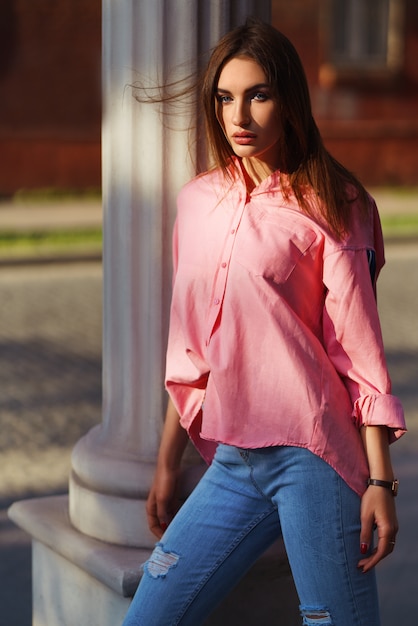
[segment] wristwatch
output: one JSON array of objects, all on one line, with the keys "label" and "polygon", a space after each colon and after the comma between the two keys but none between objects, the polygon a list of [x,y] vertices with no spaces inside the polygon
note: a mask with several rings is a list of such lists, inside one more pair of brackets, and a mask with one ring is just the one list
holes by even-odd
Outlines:
[{"label": "wristwatch", "polygon": [[390,490],[393,496],[396,497],[398,493],[399,482],[397,478],[392,481],[386,481],[374,479],[369,478],[371,479],[368,479],[368,486],[372,485],[373,486],[377,486],[385,488]]}]

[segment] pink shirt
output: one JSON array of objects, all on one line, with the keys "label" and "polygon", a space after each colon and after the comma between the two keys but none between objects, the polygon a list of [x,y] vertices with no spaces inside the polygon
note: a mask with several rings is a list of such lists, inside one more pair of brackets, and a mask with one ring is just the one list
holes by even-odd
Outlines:
[{"label": "pink shirt", "polygon": [[[354,218],[352,232],[341,242],[300,209],[295,200],[286,201],[281,192],[278,172],[272,174],[248,195],[244,181],[240,176],[231,184],[216,170],[194,179],[183,188],[178,197],[178,212],[174,233],[174,278],[165,385],[181,417],[181,421],[204,458],[210,463],[218,442],[248,448],[286,445],[306,447],[329,463],[357,493],[364,493],[368,476],[367,462],[359,431],[361,424],[389,426],[392,441],[404,433],[405,425],[401,403],[391,393],[374,293],[368,262],[367,250],[375,251],[376,275],[384,264],[382,235],[377,210],[372,200],[368,224]],[[358,213],[353,203],[353,216]]]}]

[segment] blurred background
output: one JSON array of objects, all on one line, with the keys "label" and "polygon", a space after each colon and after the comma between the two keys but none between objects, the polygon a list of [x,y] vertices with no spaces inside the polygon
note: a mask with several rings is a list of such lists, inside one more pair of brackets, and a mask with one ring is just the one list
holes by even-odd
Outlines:
[{"label": "blurred background", "polygon": [[[413,0],[272,0],[272,22],[292,40],[301,56],[310,84],[314,110],[325,140],[331,151],[362,179],[366,185],[417,185],[416,151],[418,138],[418,3]],[[100,189],[101,69],[101,0],[1,0],[0,12],[0,197],[8,198],[20,190],[49,189],[73,190]]]},{"label": "blurred background", "polygon": [[[0,0],[0,607],[0,626],[30,626],[31,614],[30,540],[7,520],[6,507],[16,499],[67,491],[71,449],[78,440],[101,416],[101,0]],[[416,495],[418,428],[418,330],[417,325],[418,279],[418,0],[272,0],[272,23],[294,42],[307,72],[315,116],[328,149],[370,189],[379,202],[386,241],[388,264],[380,281],[379,301],[387,353],[395,390],[405,405],[411,434],[394,447],[394,458],[402,486],[399,501],[402,535],[393,558],[380,569],[384,626],[415,626],[418,605],[416,599],[418,502]]]}]

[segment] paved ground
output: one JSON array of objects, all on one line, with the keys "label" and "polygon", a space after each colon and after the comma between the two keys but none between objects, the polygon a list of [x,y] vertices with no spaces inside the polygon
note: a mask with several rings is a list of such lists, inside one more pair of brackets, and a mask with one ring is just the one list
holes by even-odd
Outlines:
[{"label": "paved ground", "polygon": [[378,568],[383,626],[413,626],[417,623],[418,607],[417,582],[418,570],[418,374],[418,243],[408,245],[387,246],[387,265],[383,272],[379,281],[379,305],[389,366],[394,386],[394,393],[401,398],[406,412],[409,433],[392,447],[392,454],[395,470],[399,476],[402,488],[397,503],[399,520],[401,529],[394,554]]},{"label": "paved ground", "polygon": [[1,268],[0,274],[0,544],[0,626],[29,626],[31,622],[30,544],[27,536],[7,521],[6,510],[8,505],[14,500],[45,493],[59,493],[67,490],[71,450],[75,443],[90,427],[101,419],[101,266],[97,264]]},{"label": "paved ground", "polygon": [[[101,268],[99,263],[5,267],[0,270],[0,597],[0,626],[30,626],[31,607],[30,546],[28,537],[7,520],[6,509],[10,502],[27,496],[66,491],[71,449],[80,436],[101,418]],[[418,244],[387,246],[388,264],[380,279],[379,302],[389,364],[396,393],[402,398],[407,414],[411,433],[393,447],[393,458],[401,483],[398,507],[401,529],[395,553],[379,567],[383,626],[415,626],[418,609],[416,586],[418,570],[418,328]]]},{"label": "paved ground", "polygon": [[102,209],[100,201],[92,199],[87,201],[69,200],[43,203],[39,202],[18,201],[0,202],[0,230],[16,232],[28,230],[45,230],[49,231],[57,228],[84,229],[100,225],[102,220]]}]

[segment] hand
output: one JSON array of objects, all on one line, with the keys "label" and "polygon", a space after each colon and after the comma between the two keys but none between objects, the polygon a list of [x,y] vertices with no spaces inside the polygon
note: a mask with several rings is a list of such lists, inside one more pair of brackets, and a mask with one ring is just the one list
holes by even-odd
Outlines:
[{"label": "hand", "polygon": [[391,554],[394,548],[398,527],[394,497],[389,490],[381,487],[369,486],[362,498],[361,505],[361,533],[360,538],[361,552],[367,551],[371,543],[373,534],[373,529],[377,528],[377,547],[372,551],[371,555],[359,561],[358,566],[364,573],[370,570],[382,559]]},{"label": "hand", "polygon": [[146,508],[149,527],[152,533],[160,539],[174,516],[178,508],[177,492],[178,476],[178,472],[161,468],[157,468],[153,483],[147,501]]}]

